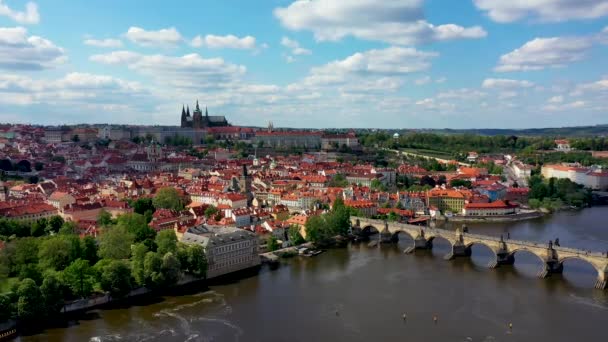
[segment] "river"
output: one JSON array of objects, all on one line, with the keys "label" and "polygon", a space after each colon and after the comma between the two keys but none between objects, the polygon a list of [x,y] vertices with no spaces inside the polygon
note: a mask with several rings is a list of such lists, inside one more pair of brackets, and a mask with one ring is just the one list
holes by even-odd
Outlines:
[{"label": "river", "polygon": [[[348,248],[332,250],[313,258],[295,258],[287,260],[275,271],[265,267],[257,275],[226,284],[213,286],[206,292],[165,297],[151,302],[114,309],[94,310],[70,320],[65,327],[48,329],[37,335],[21,337],[21,341],[327,341],[570,341],[597,341],[605,339],[608,320],[608,291],[593,290],[596,274],[591,266],[576,260],[565,262],[564,274],[544,279],[535,278],[541,261],[531,254],[517,253],[514,266],[502,266],[497,269],[486,268],[492,254],[482,246],[474,246],[472,258],[446,261],[441,257],[449,251],[447,243],[436,239],[433,251],[418,251],[408,256],[401,251],[413,242],[404,238],[397,244],[371,248],[366,243],[352,244]],[[497,235],[510,233],[510,238],[543,241],[559,238],[562,245],[605,252],[608,248],[608,207],[595,207],[576,212],[563,212],[532,221],[500,224],[469,224],[470,232]]]}]

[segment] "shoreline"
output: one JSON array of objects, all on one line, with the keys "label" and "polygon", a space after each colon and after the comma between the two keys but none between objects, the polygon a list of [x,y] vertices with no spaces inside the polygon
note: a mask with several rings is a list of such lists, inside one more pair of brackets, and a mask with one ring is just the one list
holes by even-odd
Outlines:
[{"label": "shoreline", "polygon": [[545,216],[546,214],[540,211],[533,212],[529,212],[517,214],[510,215],[494,216],[458,216],[446,217],[446,222],[456,222],[460,223],[473,222],[480,223],[487,222],[491,223],[508,222],[515,222],[520,221],[531,220],[541,218]]}]

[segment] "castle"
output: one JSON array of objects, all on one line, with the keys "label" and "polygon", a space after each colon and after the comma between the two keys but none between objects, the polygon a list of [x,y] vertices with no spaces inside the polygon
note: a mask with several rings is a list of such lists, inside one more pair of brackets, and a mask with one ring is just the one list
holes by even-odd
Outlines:
[{"label": "castle", "polygon": [[184,128],[203,129],[211,127],[223,127],[230,126],[225,117],[226,116],[209,116],[207,108],[205,110],[205,115],[203,116],[202,112],[199,106],[198,100],[197,100],[195,109],[191,116],[189,107],[182,107],[181,122],[181,127]]}]

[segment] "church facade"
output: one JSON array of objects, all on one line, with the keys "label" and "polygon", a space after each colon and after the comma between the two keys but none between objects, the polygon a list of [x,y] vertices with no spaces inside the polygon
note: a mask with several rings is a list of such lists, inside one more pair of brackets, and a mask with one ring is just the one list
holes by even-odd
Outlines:
[{"label": "church facade", "polygon": [[210,116],[206,107],[204,115],[201,110],[197,100],[195,108],[191,116],[189,106],[187,108],[182,107],[181,120],[181,128],[203,129],[211,127],[223,127],[230,126],[225,117],[226,116]]}]

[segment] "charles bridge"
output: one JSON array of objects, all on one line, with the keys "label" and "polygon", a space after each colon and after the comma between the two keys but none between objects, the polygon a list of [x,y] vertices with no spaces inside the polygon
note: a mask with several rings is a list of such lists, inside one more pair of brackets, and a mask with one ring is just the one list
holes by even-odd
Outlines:
[{"label": "charles bridge", "polygon": [[351,221],[353,233],[367,235],[377,231],[380,235],[380,242],[396,242],[400,233],[408,234],[414,241],[414,245],[406,249],[405,253],[410,253],[417,249],[432,249],[433,240],[437,238],[443,239],[449,242],[451,246],[451,252],[444,257],[447,261],[457,257],[471,257],[471,247],[476,244],[485,246],[492,250],[496,258],[489,263],[489,268],[495,268],[501,265],[512,265],[515,260],[515,254],[519,251],[526,251],[532,253],[542,260],[543,266],[537,276],[544,278],[554,274],[562,273],[565,261],[569,259],[577,259],[585,261],[594,267],[598,274],[595,289],[606,289],[608,285],[608,254],[591,252],[558,246],[552,243],[539,243],[528,241],[522,241],[469,233],[460,229],[453,231],[371,219],[360,217],[351,217]]}]

